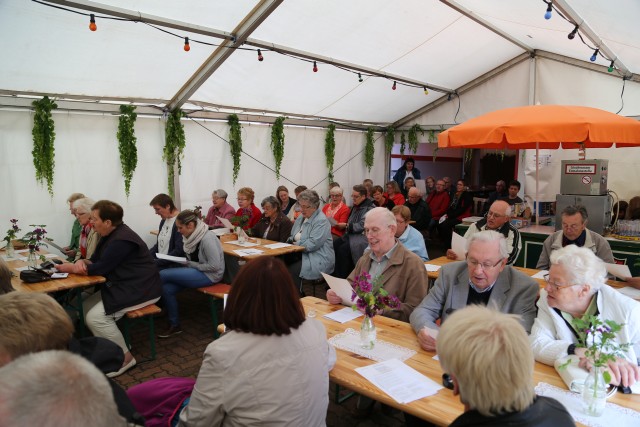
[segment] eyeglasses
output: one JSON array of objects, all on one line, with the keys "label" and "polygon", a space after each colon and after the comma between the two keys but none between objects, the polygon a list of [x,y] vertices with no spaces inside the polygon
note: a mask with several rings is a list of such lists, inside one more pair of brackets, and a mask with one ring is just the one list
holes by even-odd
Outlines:
[{"label": "eyeglasses", "polygon": [[369,235],[372,236],[380,234],[380,233],[382,230],[382,229],[375,227],[370,229],[366,228],[364,230],[364,234],[365,236]]},{"label": "eyeglasses", "polygon": [[490,217],[499,218],[497,219],[508,216],[507,215],[501,214],[496,213],[492,211],[490,211],[487,213],[487,217]]},{"label": "eyeglasses", "polygon": [[331,194],[330,197],[335,198],[333,197],[337,198],[341,198],[343,196],[340,194]]},{"label": "eyeglasses", "polygon": [[491,262],[486,262],[482,263],[478,261],[473,259],[467,258],[467,262],[470,267],[474,270],[479,266],[481,267],[483,271],[487,271],[498,266],[501,262],[502,264],[503,259],[498,260],[495,264],[489,263]]},{"label": "eyeglasses", "polygon": [[237,198],[237,201],[248,201],[248,199],[246,198],[239,198],[241,197]]},{"label": "eyeglasses", "polygon": [[302,209],[307,210],[305,209],[310,209],[311,207],[312,206],[308,205],[299,204],[299,207]]},{"label": "eyeglasses", "polygon": [[560,285],[556,282],[552,282],[551,283],[549,274],[545,274],[547,275],[544,275],[544,279],[547,285],[547,288],[550,288],[554,290],[562,290],[562,289],[580,285],[581,284],[561,285]]}]

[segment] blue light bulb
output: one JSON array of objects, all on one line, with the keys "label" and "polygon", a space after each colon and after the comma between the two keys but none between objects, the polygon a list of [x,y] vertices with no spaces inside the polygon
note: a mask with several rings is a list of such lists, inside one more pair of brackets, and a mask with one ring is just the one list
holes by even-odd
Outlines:
[{"label": "blue light bulb", "polygon": [[544,13],[544,18],[547,20],[551,19],[552,15],[552,14],[551,10],[547,10],[545,14]]},{"label": "blue light bulb", "polygon": [[597,58],[596,55],[597,54],[593,54],[590,58],[591,63],[592,62],[595,62]]}]

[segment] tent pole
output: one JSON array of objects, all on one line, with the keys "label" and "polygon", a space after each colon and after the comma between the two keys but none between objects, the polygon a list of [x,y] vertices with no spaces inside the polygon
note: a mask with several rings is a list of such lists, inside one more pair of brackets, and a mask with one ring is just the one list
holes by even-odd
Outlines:
[{"label": "tent pole", "polygon": [[539,146],[539,142],[536,142],[536,160],[535,158],[536,164],[536,188],[535,207],[534,212],[536,216],[536,225],[539,225],[539,209],[540,211],[539,203],[540,205],[539,198]]}]

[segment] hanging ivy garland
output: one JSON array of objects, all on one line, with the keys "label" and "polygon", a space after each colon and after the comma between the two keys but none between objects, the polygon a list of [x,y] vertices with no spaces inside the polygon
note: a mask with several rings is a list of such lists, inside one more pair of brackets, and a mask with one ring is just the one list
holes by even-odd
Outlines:
[{"label": "hanging ivy garland", "polygon": [[137,166],[137,152],[135,131],[134,127],[137,116],[135,112],[136,107],[131,105],[120,105],[120,113],[117,137],[119,144],[120,161],[125,185],[125,191],[127,198],[129,197],[131,181],[135,170]]},{"label": "hanging ivy garland", "polygon": [[405,151],[406,147],[406,143],[405,132],[403,131],[401,132],[400,147],[400,152],[401,156],[404,156]]},{"label": "hanging ivy garland", "polygon": [[237,114],[232,114],[228,116],[229,132],[229,144],[231,153],[233,160],[233,184],[235,184],[238,176],[241,164],[242,144],[241,131],[242,129]]},{"label": "hanging ivy garland", "polygon": [[281,165],[284,155],[284,144],[285,140],[283,123],[286,117],[280,116],[275,121],[272,127],[271,140],[271,149],[273,153],[275,161],[275,165],[276,177],[279,178],[280,174],[280,169]]},{"label": "hanging ivy garland", "polygon": [[395,131],[394,127],[390,126],[386,129],[385,140],[385,150],[387,155],[391,154],[393,148],[395,135],[394,136]]},{"label": "hanging ivy garland", "polygon": [[168,167],[168,190],[171,197],[175,197],[174,190],[174,185],[175,167],[177,162],[179,176],[181,172],[181,160],[186,143],[184,131],[184,127],[181,121],[183,114],[182,110],[178,109],[170,113],[167,120],[165,134],[165,145],[163,151],[163,159],[166,163]]},{"label": "hanging ivy garland", "polygon": [[53,184],[55,160],[55,150],[54,146],[55,136],[55,124],[52,118],[51,111],[57,108],[57,104],[46,96],[39,100],[33,101],[34,111],[34,123],[32,131],[33,141],[33,151],[32,149],[33,162],[36,173],[36,179],[42,186],[46,180],[48,193],[53,197]]},{"label": "hanging ivy garland", "polygon": [[369,127],[367,131],[366,138],[366,143],[364,153],[365,166],[366,166],[369,172],[370,172],[374,162],[374,155],[375,151],[374,142],[374,131],[373,127]]},{"label": "hanging ivy garland", "polygon": [[325,151],[326,163],[328,170],[328,176],[329,182],[333,182],[333,171],[335,151],[335,124],[329,124],[326,134],[325,139]]},{"label": "hanging ivy garland", "polygon": [[418,145],[419,145],[418,138],[418,132],[419,132],[423,135],[424,135],[424,131],[420,126],[420,125],[416,123],[410,129],[408,133],[408,140],[409,148],[414,155],[417,151]]}]

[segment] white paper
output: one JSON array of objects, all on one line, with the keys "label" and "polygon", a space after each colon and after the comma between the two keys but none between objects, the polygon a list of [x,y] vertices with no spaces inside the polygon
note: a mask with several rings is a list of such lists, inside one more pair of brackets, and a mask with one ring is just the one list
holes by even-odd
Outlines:
[{"label": "white paper", "polygon": [[456,254],[458,260],[462,260],[465,259],[466,253],[466,246],[467,242],[465,238],[454,232],[452,235],[452,249]]},{"label": "white paper", "polygon": [[425,329],[427,331],[428,335],[435,339],[437,339],[439,332],[439,330],[434,328],[430,328],[426,326],[422,328]]},{"label": "white paper", "polygon": [[477,216],[469,216],[471,217],[466,217],[461,220],[465,223],[474,223],[483,219],[483,217]]},{"label": "white paper", "polygon": [[608,273],[616,277],[624,279],[628,278],[632,276],[629,268],[627,265],[611,263],[605,263],[605,266]]},{"label": "white paper", "polygon": [[377,387],[399,403],[405,404],[424,397],[436,394],[443,387],[397,359],[392,359],[387,361],[354,369],[361,375]]},{"label": "white paper", "polygon": [[26,253],[30,250],[28,249],[19,249],[21,250],[17,250],[13,251],[17,254],[22,253]]},{"label": "white paper", "polygon": [[52,279],[59,279],[66,278],[68,277],[68,273],[53,273],[51,276]]},{"label": "white paper", "polygon": [[217,236],[219,237],[230,233],[229,229],[225,228],[219,228],[210,230],[211,231]]},{"label": "white paper", "polygon": [[613,288],[615,289],[619,292],[633,299],[640,299],[640,289],[638,289],[628,286],[621,288]]},{"label": "white paper", "polygon": [[225,228],[230,229],[234,229],[234,227],[232,223],[227,219],[222,217],[217,216],[217,219],[222,223]]},{"label": "white paper", "polygon": [[427,272],[438,272],[441,267],[440,265],[426,264],[425,263],[425,268]]},{"label": "white paper", "polygon": [[29,267],[27,266],[22,266],[24,267],[19,267],[15,268],[15,270],[21,272],[19,271],[24,271],[29,269]]},{"label": "white paper", "polygon": [[47,244],[55,248],[64,253],[64,252],[61,246],[58,245],[51,240],[45,239]]},{"label": "white paper", "polygon": [[544,276],[548,274],[550,272],[546,270],[541,270],[532,276],[531,277],[535,279],[542,279],[546,278]]},{"label": "white paper", "polygon": [[160,259],[162,259],[177,263],[183,264],[187,265],[187,261],[186,257],[179,257],[157,253],[156,252],[156,257]]},{"label": "white paper", "polygon": [[60,256],[56,254],[48,253],[50,254],[45,254],[44,257],[47,258],[57,258]]},{"label": "white paper", "polygon": [[264,252],[262,250],[254,249],[244,249],[240,250],[234,250],[233,252],[237,254],[237,255],[241,257],[261,254]]},{"label": "white paper", "polygon": [[345,323],[349,321],[358,318],[364,315],[358,310],[354,310],[350,307],[346,307],[342,309],[331,313],[329,313],[324,315],[323,317],[336,321],[340,323]]},{"label": "white paper", "polygon": [[272,249],[276,249],[288,247],[293,245],[287,243],[277,242],[279,243],[267,244],[269,245],[264,245],[265,248]]},{"label": "white paper", "polygon": [[342,305],[352,305],[353,303],[352,299],[353,291],[352,287],[346,279],[337,278],[329,275],[325,273],[321,273],[329,286],[342,300]]},{"label": "white paper", "polygon": [[234,240],[232,241],[228,241],[224,243],[232,244],[238,246],[250,248],[251,247],[260,246],[256,243],[247,241],[241,242],[238,240]]}]

